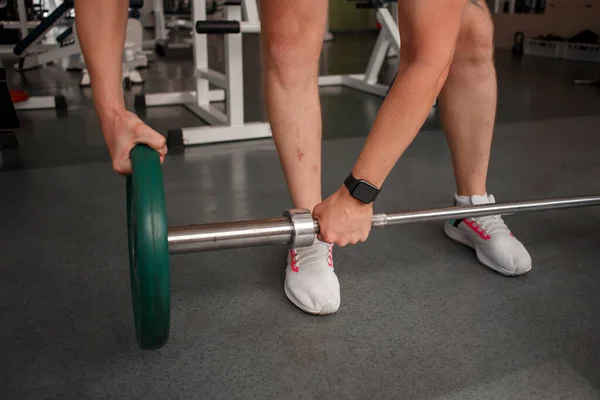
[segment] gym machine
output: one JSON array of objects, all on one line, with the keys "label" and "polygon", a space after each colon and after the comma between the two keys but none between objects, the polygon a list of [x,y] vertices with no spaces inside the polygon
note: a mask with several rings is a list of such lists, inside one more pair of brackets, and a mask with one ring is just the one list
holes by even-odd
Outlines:
[{"label": "gym machine", "polygon": [[[154,44],[157,54],[161,56],[166,56],[170,50],[175,49],[191,48],[193,46],[194,26],[191,7],[193,0],[153,0],[154,27],[155,35]],[[214,15],[222,14],[224,10],[225,0],[206,0],[206,11],[207,15]],[[181,28],[183,28],[189,31],[190,35],[182,40],[172,32]]]},{"label": "gym machine", "polygon": [[[0,35],[2,44],[0,44],[0,54],[12,54],[14,46],[18,41],[27,36],[29,29],[34,29],[44,17],[43,16],[53,11],[57,7],[54,1],[48,2],[28,0],[0,0]],[[39,50],[49,46],[39,45],[35,47]]]},{"label": "gym machine", "polygon": [[[155,31],[154,44],[155,50],[159,56],[165,56],[169,49],[187,48],[192,46],[192,37],[182,42],[176,42],[170,35],[172,29],[183,26],[193,32],[193,28],[191,20],[191,11],[183,9],[169,9],[165,11],[165,0],[153,0],[152,12],[154,16],[154,33]],[[181,8],[183,2],[167,2],[174,3]]]},{"label": "gym machine", "polygon": [[318,80],[319,86],[323,87],[330,86],[343,86],[364,92],[384,97],[388,94],[389,87],[377,82],[384,62],[389,55],[399,55],[401,45],[399,32],[397,22],[388,8],[388,3],[393,3],[396,1],[384,0],[370,0],[366,2],[360,0],[356,5],[357,8],[376,9],[376,18],[381,28],[364,74],[336,75],[320,76]]},{"label": "gym machine", "polygon": [[[206,5],[204,0],[195,0],[192,5],[193,17],[195,23],[194,50],[196,91],[139,95],[135,96],[135,105],[137,109],[152,106],[181,105],[210,125],[169,130],[167,140],[170,147],[271,137],[269,124],[261,122],[249,123],[244,122],[242,39],[242,33],[260,33],[257,4],[254,0],[226,1],[225,8],[225,20],[206,20]],[[225,74],[211,69],[208,65],[208,47],[207,34],[224,34],[225,60]],[[214,107],[209,103],[225,100],[225,113]],[[209,90],[209,84],[216,86],[218,90]]]},{"label": "gym machine", "polygon": [[[287,245],[293,248],[311,246],[319,229],[318,221],[314,219],[308,210],[286,210],[283,216],[274,218],[193,225],[169,228],[167,224],[166,205],[160,160],[157,152],[144,145],[138,145],[131,152],[133,173],[126,178],[127,194],[127,217],[130,275],[136,335],[139,346],[143,349],[157,349],[167,344],[170,327],[170,281],[169,254],[176,254],[269,245]],[[595,206],[600,205],[600,195],[466,206],[460,206],[383,214],[375,214],[372,219],[372,228],[378,228],[396,225],[504,214]]]},{"label": "gym machine", "polygon": [[[39,24],[20,41],[16,44],[13,50],[14,55],[18,56],[19,60],[15,67],[18,70],[22,71],[38,67],[54,61],[58,59],[80,53],[79,45],[67,45],[55,48],[40,50],[38,45],[50,30],[60,24],[63,20],[67,18],[73,7],[73,0],[65,0],[45,18],[41,20]],[[50,109],[54,108],[60,111],[65,111],[67,108],[66,98],[60,94],[55,96],[33,96],[24,101],[15,104],[15,110]],[[57,43],[63,40],[67,41],[67,35],[63,33],[57,37]],[[69,28],[64,32],[69,32]]]},{"label": "gym machine", "polygon": [[[38,45],[52,29],[58,26],[65,20],[70,19],[74,5],[74,0],[65,0],[52,12],[46,17],[14,47],[13,53],[20,58],[15,68],[20,71],[25,71],[77,55],[81,55],[81,51],[74,22],[56,37],[56,46],[40,50]],[[124,52],[123,73],[123,79],[132,83],[143,83],[142,79],[136,68],[148,67],[148,60],[142,48],[143,38],[143,29],[140,21],[135,18],[128,18],[127,33]],[[80,86],[88,86],[90,82],[85,65],[81,56],[81,61],[73,63],[66,69],[71,70],[83,70],[83,75]],[[31,108],[52,108],[62,106],[54,103],[48,99],[36,99],[23,107]],[[143,0],[130,0],[130,7],[133,11],[139,9],[143,4]]]},{"label": "gym machine", "polygon": [[19,60],[15,67],[18,71],[23,71],[39,67],[63,58],[78,54],[80,50],[78,45],[67,45],[72,33],[70,26],[66,30],[56,37],[57,46],[44,51],[38,51],[33,47],[41,42],[52,29],[60,25],[63,21],[68,20],[74,6],[73,0],[65,0],[46,17],[41,20],[39,24],[18,43],[15,46],[13,50],[14,55],[18,56]]}]

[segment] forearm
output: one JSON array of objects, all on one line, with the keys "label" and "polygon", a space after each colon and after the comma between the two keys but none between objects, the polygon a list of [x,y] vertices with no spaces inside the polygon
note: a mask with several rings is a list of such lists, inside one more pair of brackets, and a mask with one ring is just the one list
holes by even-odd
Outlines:
[{"label": "forearm", "polygon": [[358,178],[367,180],[380,188],[385,179],[400,157],[413,140],[425,121],[443,84],[448,70],[442,66],[417,62],[413,62],[404,68],[395,81],[387,97],[383,103],[363,149],[353,169],[353,174]]},{"label": "forearm", "polygon": [[90,76],[95,106],[101,120],[105,120],[114,114],[125,110],[122,87],[122,59],[125,40],[128,15],[128,0],[75,0],[76,23],[77,33],[88,71]]}]

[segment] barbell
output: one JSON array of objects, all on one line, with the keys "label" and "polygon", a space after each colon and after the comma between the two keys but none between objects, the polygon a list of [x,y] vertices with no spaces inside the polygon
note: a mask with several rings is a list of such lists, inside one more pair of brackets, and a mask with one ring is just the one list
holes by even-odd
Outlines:
[{"label": "barbell", "polygon": [[[267,245],[288,245],[294,248],[311,246],[320,226],[308,210],[294,209],[285,211],[283,216],[274,218],[212,223],[168,228],[167,221],[162,171],[158,153],[144,145],[138,145],[131,152],[133,173],[127,177],[127,207],[130,272],[135,328],[138,344],[143,349],[157,349],[165,345],[168,340],[170,324],[170,279],[169,254],[174,254]],[[376,228],[404,224],[534,211],[552,210],[600,205],[600,196],[583,196],[515,202],[441,208],[383,214],[375,214],[372,219],[372,227]]]}]

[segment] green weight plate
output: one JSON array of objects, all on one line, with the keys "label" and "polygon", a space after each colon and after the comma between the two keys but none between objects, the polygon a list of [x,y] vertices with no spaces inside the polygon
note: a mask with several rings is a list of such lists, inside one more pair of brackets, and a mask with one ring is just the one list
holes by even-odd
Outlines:
[{"label": "green weight plate", "polygon": [[127,177],[127,209],[130,274],[135,325],[138,344],[143,349],[156,349],[162,347],[168,341],[170,321],[170,278],[168,244],[168,230],[162,172],[158,153],[144,145],[138,145],[132,151],[130,156],[133,168],[133,174]]}]

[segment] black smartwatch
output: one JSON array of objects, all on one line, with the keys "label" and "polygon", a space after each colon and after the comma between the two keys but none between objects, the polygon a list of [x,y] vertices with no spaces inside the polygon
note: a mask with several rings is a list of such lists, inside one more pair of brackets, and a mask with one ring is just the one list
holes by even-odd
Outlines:
[{"label": "black smartwatch", "polygon": [[356,199],[365,204],[372,203],[376,199],[381,190],[374,185],[366,181],[361,179],[357,179],[351,174],[345,179],[344,183],[352,197],[356,198]]}]

